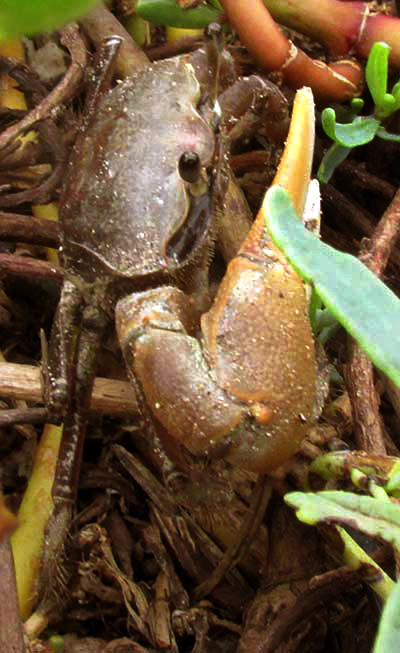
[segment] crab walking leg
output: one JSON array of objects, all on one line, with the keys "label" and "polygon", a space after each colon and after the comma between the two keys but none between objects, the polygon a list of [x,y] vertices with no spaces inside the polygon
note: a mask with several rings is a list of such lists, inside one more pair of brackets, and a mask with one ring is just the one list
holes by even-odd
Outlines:
[{"label": "crab walking leg", "polygon": [[54,508],[46,529],[45,544],[42,557],[39,594],[41,602],[38,611],[46,613],[56,595],[61,603],[63,599],[63,561],[65,541],[73,514],[81,464],[83,446],[86,430],[90,403],[94,381],[98,354],[108,320],[103,312],[96,307],[86,306],[83,311],[81,329],[77,337],[75,354],[73,358],[75,379],[70,379],[66,412],[64,420],[62,436],[52,491]]},{"label": "crab walking leg", "polygon": [[[269,238],[265,228],[265,217],[261,210],[237,257],[231,261],[212,308],[201,319],[202,339],[198,341],[192,332],[188,298],[178,289],[168,287],[134,294],[120,301],[116,310],[117,330],[129,372],[144,401],[144,409],[149,423],[171,450],[171,441],[178,452],[186,447],[192,454],[224,456],[228,461],[253,471],[267,472],[277,467],[295,452],[313,421],[316,375],[314,344],[308,317],[308,306],[304,284]],[[285,150],[274,182],[290,191],[298,213],[302,215],[309,185],[314,143],[314,110],[312,92],[303,88],[296,96],[290,130]]]},{"label": "crab walking leg", "polygon": [[74,344],[78,330],[82,307],[82,295],[74,283],[66,280],[63,285],[61,296],[55,317],[51,335],[50,347],[47,351],[47,343],[44,343],[42,373],[42,378],[45,402],[48,407],[50,415],[50,420],[60,421],[63,415],[68,397],[68,389],[71,376],[71,372]]},{"label": "crab walking leg", "polygon": [[76,495],[81,463],[84,436],[86,429],[98,355],[108,321],[104,313],[96,307],[86,306],[83,312],[82,328],[78,339],[76,357],[75,375],[69,395],[66,414],[64,419],[63,434],[52,493],[56,504],[58,499],[74,502]]}]

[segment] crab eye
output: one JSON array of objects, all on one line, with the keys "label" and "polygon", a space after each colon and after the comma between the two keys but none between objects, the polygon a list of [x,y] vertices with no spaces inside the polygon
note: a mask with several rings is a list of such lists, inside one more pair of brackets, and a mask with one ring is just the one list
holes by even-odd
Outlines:
[{"label": "crab eye", "polygon": [[219,23],[214,22],[209,24],[206,28],[205,32],[205,36],[208,40],[213,41],[213,40],[217,43],[220,48],[222,48],[224,44],[224,40],[222,28]]},{"label": "crab eye", "polygon": [[183,180],[189,183],[195,183],[199,180],[200,174],[200,159],[197,153],[192,151],[187,151],[180,156],[178,166],[178,170],[180,175]]}]

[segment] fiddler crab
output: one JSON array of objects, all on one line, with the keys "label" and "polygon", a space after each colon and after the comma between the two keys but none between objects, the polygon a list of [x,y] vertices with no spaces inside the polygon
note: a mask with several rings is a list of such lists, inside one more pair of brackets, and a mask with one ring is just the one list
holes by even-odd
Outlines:
[{"label": "fiddler crab", "polygon": [[[316,387],[316,366],[305,285],[268,236],[262,209],[240,247],[232,247],[227,271],[211,306],[208,294],[208,267],[216,240],[242,241],[249,228],[229,195],[232,182],[225,151],[226,136],[217,100],[211,88],[203,99],[192,65],[179,57],[154,63],[109,91],[99,91],[73,148],[61,199],[62,258],[65,280],[50,343],[47,378],[49,405],[64,416],[63,436],[53,492],[55,510],[48,530],[60,544],[69,522],[80,465],[83,442],[98,353],[106,327],[115,315],[116,329],[129,374],[142,405],[143,417],[151,436],[180,470],[187,471],[194,459],[221,460],[254,472],[269,473],[293,455],[313,422]],[[314,135],[314,111],[311,91],[304,89],[297,94],[285,152],[274,182],[288,189],[298,211],[302,215],[309,185]],[[216,55],[210,73],[212,80],[219,75]],[[215,35],[207,47],[219,49]]]}]

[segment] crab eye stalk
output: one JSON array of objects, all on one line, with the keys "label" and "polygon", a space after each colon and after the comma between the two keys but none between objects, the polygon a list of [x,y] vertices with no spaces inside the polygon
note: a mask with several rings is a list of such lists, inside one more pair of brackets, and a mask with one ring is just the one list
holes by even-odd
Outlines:
[{"label": "crab eye stalk", "polygon": [[178,168],[179,173],[183,181],[193,184],[199,181],[201,168],[200,163],[200,159],[197,153],[192,151],[187,151],[182,154],[179,159]]},{"label": "crab eye stalk", "polygon": [[216,44],[218,51],[222,51],[224,47],[224,40],[222,28],[219,23],[213,22],[208,25],[205,30],[205,37],[208,41],[212,41]]}]

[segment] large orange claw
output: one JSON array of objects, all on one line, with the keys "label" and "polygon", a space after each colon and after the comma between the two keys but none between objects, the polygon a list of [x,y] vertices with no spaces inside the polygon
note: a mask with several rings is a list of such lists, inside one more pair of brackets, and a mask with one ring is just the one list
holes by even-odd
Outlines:
[{"label": "large orange claw", "polygon": [[[313,414],[316,378],[313,339],[308,317],[308,306],[304,284],[269,238],[265,228],[265,216],[262,208],[237,257],[231,262],[212,309],[202,320],[207,348],[211,356],[212,366],[221,386],[238,402],[245,402],[254,419],[254,426],[246,436],[237,439],[228,456],[231,461],[259,471],[269,471],[283,462],[294,453],[310,425]],[[302,216],[309,186],[314,144],[314,106],[311,90],[304,88],[297,93],[287,143],[274,182],[287,189],[291,194],[298,213]]]}]

